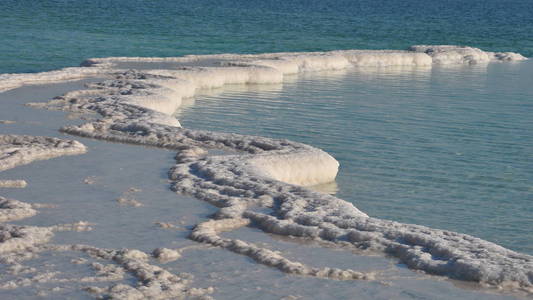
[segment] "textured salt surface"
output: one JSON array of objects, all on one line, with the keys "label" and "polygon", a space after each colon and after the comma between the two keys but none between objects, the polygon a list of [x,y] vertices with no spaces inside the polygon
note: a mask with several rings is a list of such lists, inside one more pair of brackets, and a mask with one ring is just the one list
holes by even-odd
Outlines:
[{"label": "textured salt surface", "polygon": [[[327,267],[319,268],[300,263],[264,247],[235,238],[224,238],[220,232],[241,228],[250,224],[270,233],[326,241],[334,245],[392,255],[410,267],[431,273],[506,289],[532,292],[533,258],[467,235],[371,218],[346,201],[301,187],[330,182],[337,174],[338,162],[328,154],[310,146],[285,140],[183,129],[172,116],[183,98],[191,97],[200,89],[219,87],[228,84],[276,83],[282,81],[284,74],[344,68],[355,66],[428,65],[435,63],[483,63],[495,60],[522,60],[521,55],[509,53],[487,53],[478,49],[447,46],[436,47],[416,46],[410,51],[340,51],[325,53],[291,53],[243,56],[229,55],[159,59],[121,58],[90,60],[85,65],[95,65],[93,71],[71,69],[32,75],[25,80],[23,76],[6,75],[3,90],[29,83],[73,79],[92,74],[105,75],[109,80],[88,85],[88,89],[68,93],[46,104],[32,104],[32,106],[78,112],[95,111],[103,117],[97,121],[61,128],[66,133],[107,140],[177,149],[176,164],[169,173],[173,190],[207,201],[219,208],[214,218],[198,224],[190,234],[191,239],[245,255],[262,264],[276,268],[290,274],[347,280],[375,278],[374,273]],[[110,287],[92,288],[88,291],[104,296],[143,298],[148,297],[171,297],[209,294],[213,290],[188,288],[186,280],[147,262],[148,254],[138,250],[110,250],[91,246],[74,245],[48,248],[58,251],[78,251],[111,261],[138,279],[140,285],[136,287],[120,284]],[[209,62],[212,67],[185,67],[175,70],[123,71],[112,69],[114,63],[123,61],[190,63]],[[32,227],[35,244],[44,244],[51,238],[54,230],[87,229],[87,223],[77,223],[69,226],[51,227]],[[180,256],[174,250],[158,248],[153,253],[156,258],[170,261]],[[207,156],[206,148],[239,152],[235,155]],[[19,228],[7,226],[5,232],[18,232]]]},{"label": "textured salt surface", "polygon": [[[64,155],[72,155],[84,153],[86,150],[84,146],[77,141],[67,140],[62,140],[54,138],[25,136],[7,135],[0,135],[0,172],[20,165],[27,164],[35,160],[39,160],[52,158]],[[23,180],[0,180],[0,187],[21,188],[26,187],[27,182]]]},{"label": "textured salt surface", "polygon": [[0,187],[3,188],[23,188],[27,186],[27,182],[23,180],[0,180]]},{"label": "textured salt surface", "polygon": [[[76,141],[53,138],[9,135],[0,135],[0,171],[6,170],[20,165],[27,164],[36,160],[47,159],[64,155],[83,154],[86,150],[85,146]],[[38,246],[47,242],[52,236],[54,231],[73,230],[81,230],[86,226],[85,222],[75,224],[58,225],[51,227],[41,227],[15,226],[7,224],[1,224],[0,234],[1,238],[0,248],[1,258],[4,263],[15,263],[22,258],[18,256],[18,252],[32,256],[26,252],[33,252]],[[16,200],[0,197],[0,222],[7,222],[22,219],[33,216],[38,212],[31,205]]]},{"label": "textured salt surface", "polygon": [[[50,244],[57,232],[63,233],[92,230],[94,225],[86,222],[76,222],[69,224],[58,224],[42,227],[51,221],[47,218],[38,220],[37,209],[55,208],[54,206],[35,203],[30,204],[0,196],[0,218],[1,226],[0,259],[5,270],[0,277],[0,291],[2,298],[41,297],[55,298],[59,294],[72,293],[72,286],[76,286],[74,296],[79,299],[82,287],[96,296],[134,299],[159,298],[163,299],[174,298],[200,298],[212,292],[210,289],[196,289],[187,287],[189,281],[185,277],[169,273],[160,267],[149,264],[146,260],[147,255],[138,250],[130,249],[114,250],[76,244]],[[4,170],[39,160],[68,155],[84,153],[88,149],[79,142],[54,138],[11,135],[0,135],[0,164]],[[50,253],[63,253],[61,252],[78,253],[71,263],[86,265],[94,270],[83,276],[79,276],[85,272],[75,273],[71,277],[65,276],[63,266],[58,271],[49,263],[53,259],[46,259],[44,263],[32,263],[42,257],[49,257]],[[48,193],[53,199],[58,194],[50,191],[50,183],[46,180],[50,175],[38,173],[37,168],[35,176],[27,173],[30,184],[38,186],[47,183],[40,190],[46,193],[39,196],[34,193],[31,188],[27,190],[29,197],[47,198]],[[133,279],[143,283],[138,285],[120,285],[120,281],[130,282],[128,275],[133,275]],[[19,221],[33,216],[32,220],[24,220],[24,223],[35,223],[40,225],[17,225],[3,223]],[[117,284],[90,287],[91,282],[107,284],[117,282]],[[68,219],[60,212],[53,220],[61,220]],[[139,193],[139,189],[130,188],[124,194]],[[37,288],[38,293],[32,294],[28,288]],[[20,174],[9,169],[5,174]],[[109,260],[112,264],[102,264],[102,260]],[[83,258],[84,254],[95,259]],[[15,132],[21,128],[9,128]],[[90,212],[87,217],[95,219]]]},{"label": "textured salt surface", "polygon": [[[153,265],[148,262],[149,256],[141,251],[133,249],[112,250],[78,244],[72,245],[53,245],[49,243],[55,232],[68,231],[85,231],[92,230],[91,224],[84,222],[77,222],[72,224],[63,224],[46,227],[38,226],[24,226],[5,224],[0,224],[0,259],[3,264],[10,265],[9,274],[14,275],[30,273],[31,276],[5,281],[0,284],[0,290],[8,290],[45,283],[62,284],[72,282],[80,282],[84,283],[118,281],[123,279],[126,272],[133,275],[140,283],[136,286],[132,286],[124,284],[116,284],[106,287],[87,287],[86,291],[104,298],[139,299],[200,298],[212,292],[212,289],[197,289],[188,287],[189,281],[158,266]],[[4,170],[39,159],[53,158],[62,155],[80,154],[85,152],[86,148],[79,142],[49,138],[8,135],[1,137],[0,147],[2,151],[0,162]],[[60,252],[67,251],[80,252],[101,260],[106,260],[116,263],[112,265],[105,265],[95,262],[90,265],[96,272],[96,276],[90,276],[79,278],[57,278],[58,272],[40,272],[32,267],[26,267],[21,264],[25,261],[36,258],[40,253],[50,251]],[[15,200],[0,197],[0,223],[9,222],[34,216],[37,212],[34,208],[43,207],[39,205],[32,205]],[[154,256],[161,259],[161,251],[155,251]],[[136,189],[128,189],[128,193],[140,191]],[[164,257],[168,259],[172,256],[167,253]],[[76,263],[84,263],[78,259]]]},{"label": "textured salt surface", "polygon": [[81,143],[71,140],[62,140],[55,138],[25,136],[7,135],[0,135],[0,171],[3,171],[19,165],[27,164],[33,161],[43,159],[48,159],[64,155],[72,155],[85,153],[86,149]]}]

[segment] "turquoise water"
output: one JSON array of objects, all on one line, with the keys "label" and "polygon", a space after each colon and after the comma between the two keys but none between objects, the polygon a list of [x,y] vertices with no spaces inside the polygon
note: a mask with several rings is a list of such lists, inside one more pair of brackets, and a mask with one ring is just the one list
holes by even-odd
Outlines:
[{"label": "turquoise water", "polygon": [[338,188],[337,196],[351,202],[371,216],[467,233],[525,253],[533,254],[533,129],[533,61],[516,63],[495,63],[483,66],[434,67],[430,69],[410,68],[356,69],[342,72],[312,73],[293,78],[282,85],[235,86],[213,91],[197,98],[194,104],[180,111],[178,117],[184,127],[284,138],[302,142],[324,149],[338,159],[341,165],[337,180]]},{"label": "turquoise water", "polygon": [[529,57],[533,55],[533,0],[444,0],[440,1],[402,0],[299,0],[292,1],[254,0],[217,1],[213,0],[116,0],[112,1],[94,0],[0,0],[0,73],[42,71],[77,65],[86,58],[116,56],[174,56],[186,54],[223,53],[247,53],[289,51],[308,51],[342,49],[403,49],[414,44],[452,44],[467,45],[494,51],[515,51]]}]

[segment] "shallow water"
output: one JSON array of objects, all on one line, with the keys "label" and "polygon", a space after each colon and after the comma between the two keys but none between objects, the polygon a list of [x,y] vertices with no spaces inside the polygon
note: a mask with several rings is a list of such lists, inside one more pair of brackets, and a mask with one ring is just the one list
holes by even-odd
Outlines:
[{"label": "shallow water", "polygon": [[533,73],[533,62],[527,61],[521,63],[425,68],[408,68],[356,69],[348,71],[311,73],[290,79],[281,85],[232,86],[208,92],[178,112],[177,116],[184,127],[284,138],[309,144],[323,149],[334,156],[342,164],[337,180],[337,197],[350,201],[371,216],[472,234],[518,251],[533,254],[533,165],[533,88],[530,83]]},{"label": "shallow water", "polygon": [[[116,248],[129,247],[149,252],[156,247],[180,248],[197,244],[186,238],[192,226],[212,213],[213,207],[194,199],[175,194],[168,189],[166,173],[173,162],[173,152],[165,150],[97,141],[76,137],[90,148],[87,154],[39,162],[2,172],[2,178],[22,178],[28,181],[28,188],[18,190],[3,190],[2,194],[25,202],[54,204],[55,207],[39,209],[39,214],[31,218],[15,222],[19,224],[45,226],[82,220],[94,223],[92,232],[58,232],[52,242],[57,244],[84,243],[100,247]],[[418,299],[423,298],[456,299],[499,299],[512,297],[471,289],[457,288],[452,281],[413,272],[387,258],[353,255],[350,250],[332,249],[297,239],[278,239],[252,228],[244,228],[224,235],[265,245],[269,248],[281,251],[289,257],[317,266],[347,266],[355,269],[385,271],[386,276],[379,282],[329,280],[286,275],[274,269],[260,265],[243,256],[220,249],[214,249],[203,246],[198,249],[184,250],[182,259],[161,266],[175,273],[187,272],[193,275],[193,287],[216,287],[213,296],[219,299],[245,299],[259,296],[263,299],[278,299],[291,295],[306,298],[345,298],[356,297],[362,299]],[[3,133],[40,134],[66,137],[56,131],[59,126],[80,121],[67,119],[64,112],[42,111],[20,105],[26,102],[44,99],[80,87],[85,81],[70,83],[25,87],[1,94],[3,106],[0,119],[16,120],[14,124],[0,125]],[[59,272],[58,278],[77,278],[94,273],[85,265],[74,265],[71,260],[80,258],[80,253],[60,252],[44,252],[36,259],[25,262],[27,266],[37,267],[40,272]],[[88,284],[74,281],[66,284],[44,282],[0,293],[6,297],[29,298],[83,298],[88,295],[80,289]],[[246,88],[271,98],[272,103],[284,103],[269,95],[268,90],[281,93],[292,84],[315,82],[315,78],[340,74],[318,74],[290,81],[283,86],[266,85]],[[141,190],[129,194],[141,203],[140,207],[121,205],[115,201],[133,187]],[[154,222],[168,222],[178,225],[177,229],[166,230],[155,226]],[[204,98],[200,97],[190,109],[203,106]],[[205,115],[213,122],[218,122],[219,111],[212,115]],[[127,275],[123,281],[131,283],[136,280]],[[13,278],[7,274],[0,278],[4,282]],[[94,184],[83,183],[86,178],[93,178]],[[234,108],[229,101],[227,108]]]}]

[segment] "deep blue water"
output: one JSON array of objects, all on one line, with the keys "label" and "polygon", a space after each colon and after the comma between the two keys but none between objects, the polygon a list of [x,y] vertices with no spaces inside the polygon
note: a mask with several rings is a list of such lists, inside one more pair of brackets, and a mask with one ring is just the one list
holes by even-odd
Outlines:
[{"label": "deep blue water", "polygon": [[0,0],[0,73],[23,72],[34,72],[78,65],[82,60],[92,57],[125,56],[174,56],[186,54],[221,53],[248,53],[290,51],[308,51],[342,49],[403,49],[414,44],[453,44],[474,46],[493,51],[515,51],[533,57],[533,0],[445,0],[433,1],[411,0],[236,0],[232,1],[198,0],[42,0]]}]

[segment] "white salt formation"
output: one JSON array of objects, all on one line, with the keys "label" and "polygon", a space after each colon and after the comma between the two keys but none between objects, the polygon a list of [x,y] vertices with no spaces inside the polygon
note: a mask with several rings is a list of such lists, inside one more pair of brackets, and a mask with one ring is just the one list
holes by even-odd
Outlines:
[{"label": "white salt formation", "polygon": [[[158,266],[150,264],[148,255],[141,251],[133,249],[122,249],[116,250],[99,248],[86,245],[48,245],[39,249],[35,249],[31,251],[54,251],[58,252],[73,251],[88,255],[100,261],[91,263],[91,267],[96,272],[96,276],[91,276],[76,278],[61,278],[59,272],[44,272],[38,273],[36,269],[29,269],[19,264],[13,264],[12,274],[37,273],[32,277],[9,281],[0,285],[0,290],[20,288],[38,283],[72,283],[76,282],[89,283],[112,282],[123,281],[126,274],[130,274],[138,281],[136,286],[119,283],[112,284],[106,287],[86,287],[85,290],[102,299],[212,299],[207,295],[213,293],[213,288],[189,288],[190,280],[183,276],[176,275]],[[72,263],[83,264],[87,263],[87,259],[79,259]],[[111,264],[103,264],[101,260],[107,260]]]},{"label": "white salt formation", "polygon": [[0,92],[12,89],[29,84],[39,84],[63,81],[76,80],[99,74],[105,72],[100,68],[81,68],[66,68],[59,70],[37,73],[9,74],[0,74]]},{"label": "white salt formation", "polygon": [[17,220],[22,219],[33,216],[37,213],[30,204],[25,203],[15,200],[11,199],[7,199],[0,196],[0,222],[5,222]]},{"label": "white salt formation", "polygon": [[[338,169],[338,162],[322,150],[296,142],[252,136],[184,129],[172,115],[184,98],[191,97],[200,89],[217,88],[227,84],[263,84],[282,82],[285,74],[356,67],[427,66],[438,64],[466,64],[526,59],[519,54],[485,52],[476,48],[452,46],[413,46],[407,51],[367,51],[355,50],[312,53],[283,53],[252,55],[215,55],[174,58],[108,58],[87,60],[78,75],[105,74],[108,80],[88,86],[87,90],[68,93],[45,104],[34,104],[34,106],[78,112],[97,112],[102,119],[77,126],[65,126],[61,131],[81,136],[120,142],[155,146],[178,150],[176,164],[169,173],[174,190],[206,201],[220,208],[213,219],[198,225],[189,236],[193,240],[224,248],[249,257],[260,263],[291,274],[341,279],[373,279],[375,274],[328,268],[321,269],[288,260],[278,253],[237,239],[224,238],[219,233],[245,226],[255,226],[269,233],[309,238],[389,254],[411,268],[456,279],[472,281],[496,287],[523,290],[533,294],[533,257],[511,251],[489,242],[467,235],[420,226],[371,218],[346,201],[301,187],[333,181]],[[175,296],[173,286],[181,280],[158,269],[152,269],[146,262],[146,255],[138,252],[110,252],[107,256],[120,263],[126,270],[140,276],[144,285],[138,288],[122,285],[91,291],[103,296],[139,299],[148,297],[159,298]],[[164,62],[171,64],[171,69],[141,71],[117,69],[127,62],[147,63]],[[24,76],[7,75],[4,89],[24,83]],[[221,149],[239,153],[234,155],[206,156],[206,149]],[[156,258],[169,259],[178,255],[161,248],[153,253]],[[76,77],[65,71],[49,74],[49,79]],[[48,75],[44,73],[28,78],[30,83],[46,79]],[[180,286],[179,295],[188,294]]]},{"label": "white salt formation", "polygon": [[181,257],[181,253],[177,250],[170,249],[166,248],[157,248],[152,253],[154,257],[163,262],[168,262],[176,260],[180,258]]},{"label": "white salt formation", "polygon": [[0,188],[23,188],[27,186],[27,182],[24,180],[0,180]]},{"label": "white salt formation", "polygon": [[[402,65],[419,66],[443,63],[448,64],[453,63],[524,60],[526,58],[519,54],[510,52],[486,52],[476,48],[456,46],[431,46],[422,45],[410,47],[408,51],[392,50],[350,50],[323,52],[291,53],[276,53],[252,55],[223,54],[213,55],[190,55],[182,57],[171,57],[165,58],[151,57],[117,57],[89,59],[82,63],[82,67],[74,67],[46,72],[27,74],[0,74],[0,92],[12,89],[29,84],[38,84],[74,80],[97,76],[105,76],[116,70],[115,66],[120,63],[131,62],[180,64],[184,67],[199,71],[198,66],[242,66],[249,70],[246,72],[234,75],[242,80],[242,76],[249,76],[249,82],[266,81],[271,81],[282,74],[294,74],[305,71],[331,70],[342,69],[353,66],[398,66]],[[205,81],[217,82],[215,78],[210,78],[204,74]],[[270,78],[266,79],[265,75],[270,72]],[[446,53],[442,55],[433,55],[436,53]]]},{"label": "white salt formation", "polygon": [[265,177],[292,184],[306,186],[319,184],[333,181],[337,175],[339,163],[333,157],[322,151],[308,151],[307,153],[287,154],[272,156],[258,156],[249,160],[249,164],[252,169],[251,171],[261,175]]},{"label": "white salt formation", "polygon": [[[10,135],[0,135],[0,172],[23,164],[27,164],[33,161],[52,158],[64,155],[73,155],[87,152],[85,146],[76,141],[45,137],[24,136]],[[53,235],[53,231],[62,230],[66,230],[65,225],[56,227],[48,227],[18,226],[6,224],[0,224],[0,261],[7,263],[15,261],[22,256],[18,256],[16,252],[23,252],[48,242]],[[37,212],[32,205],[15,200],[5,198],[0,196],[0,223],[23,219],[35,215]],[[23,186],[25,183],[18,183]]]},{"label": "white salt formation", "polygon": [[20,165],[27,164],[33,161],[38,160],[48,159],[64,155],[72,155],[81,154],[86,152],[86,147],[77,141],[71,140],[65,140],[48,137],[22,136],[11,135],[0,135],[0,172]]},{"label": "white salt formation", "polygon": [[97,183],[96,182],[98,181],[98,178],[95,176],[90,176],[86,178],[83,180],[83,184],[84,183],[88,185],[92,185]]},{"label": "white salt formation", "polygon": [[[20,165],[27,164],[33,161],[38,160],[48,159],[64,155],[74,155],[86,152],[86,148],[79,142],[71,140],[63,140],[55,138],[26,136],[6,135],[0,135],[0,172]],[[23,180],[0,180],[0,188],[23,188],[27,186],[27,182]]]},{"label": "white salt formation", "polygon": [[119,197],[116,200],[119,204],[124,205],[132,206],[134,207],[138,207],[142,206],[142,203],[134,198],[134,194],[142,190],[135,188],[131,187],[133,188],[130,188]]},{"label": "white salt formation", "polygon": [[[134,287],[124,284],[116,284],[106,288],[92,287],[86,288],[89,292],[97,295],[104,299],[186,299],[194,298],[201,299],[212,299],[207,295],[213,292],[213,288],[201,289],[187,287],[191,281],[174,274],[162,268],[148,263],[148,255],[138,250],[132,249],[111,250],[98,248],[84,245],[74,245],[70,249],[66,248],[63,250],[73,250],[87,253],[94,257],[110,260],[118,264],[122,270],[117,272],[121,273],[126,271],[133,275],[138,281],[138,285]],[[112,268],[111,273],[117,273],[116,268]]]},{"label": "white salt formation", "polygon": [[[49,207],[49,205],[37,204],[32,205],[0,196],[0,263],[11,266],[7,268],[10,275],[19,276],[15,279],[6,281],[0,283],[0,290],[7,290],[47,283],[87,283],[123,281],[127,272],[139,281],[136,286],[120,283],[116,283],[104,288],[100,287],[87,287],[87,291],[106,299],[211,299],[208,295],[213,292],[213,288],[200,289],[187,287],[191,280],[171,273],[164,269],[148,262],[149,256],[141,251],[133,249],[110,250],[83,245],[55,245],[50,243],[55,232],[68,231],[90,231],[93,224],[86,222],[80,222],[43,227],[5,224],[7,222],[19,220],[33,216],[38,212],[34,208]],[[36,160],[68,155],[84,153],[87,149],[79,142],[54,138],[6,135],[1,135],[0,140],[0,171]],[[101,260],[107,260],[112,263],[105,265],[99,262],[94,262],[90,265],[97,275],[77,278],[62,277],[60,272],[46,271],[22,265],[23,261],[35,258],[41,253],[50,251],[74,251]],[[179,253],[173,250],[161,248],[154,251],[154,255],[157,259],[170,261],[179,258]],[[73,261],[74,265],[87,263],[88,259],[80,258]],[[134,193],[141,190],[131,187],[126,193]],[[38,295],[46,296],[45,292],[41,290]],[[60,287],[54,287],[55,292],[63,289]]]},{"label": "white salt formation", "polygon": [[452,46],[448,45],[436,46],[416,45],[418,46],[411,46],[409,50],[417,52],[423,52],[430,56],[431,56],[433,63],[440,64],[462,64],[466,63],[468,64],[483,63],[493,61],[518,61],[527,59],[518,53],[506,52],[486,52],[477,48]]},{"label": "white salt formation", "polygon": [[251,219],[243,218],[226,218],[219,220],[212,220],[199,224],[193,231],[190,236],[193,240],[225,248],[233,252],[248,256],[258,262],[268,266],[273,267],[290,274],[301,275],[342,280],[351,280],[360,279],[369,280],[375,278],[373,273],[364,273],[351,270],[352,269],[343,270],[336,268],[315,268],[309,267],[301,263],[291,261],[276,252],[236,239],[226,239],[219,236],[218,232],[233,230],[243,226],[249,225]]}]

